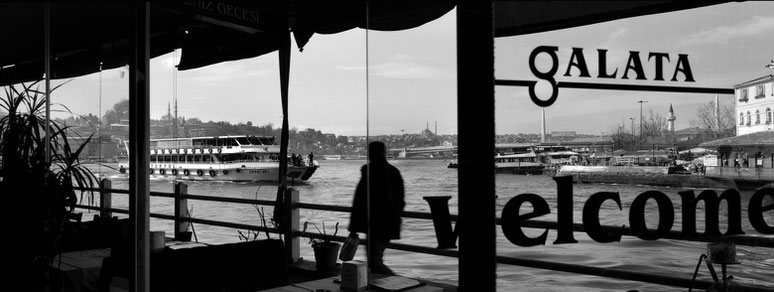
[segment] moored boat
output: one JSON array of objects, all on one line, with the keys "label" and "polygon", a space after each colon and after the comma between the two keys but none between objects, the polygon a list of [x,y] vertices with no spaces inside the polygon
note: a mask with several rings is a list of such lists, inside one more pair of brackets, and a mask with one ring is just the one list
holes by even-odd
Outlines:
[{"label": "moored boat", "polygon": [[[280,149],[275,141],[275,137],[242,135],[232,136],[156,139],[150,141],[150,177],[176,178],[186,180],[219,181],[235,181],[239,182],[254,181],[265,181],[274,182],[279,181],[279,155]],[[289,180],[297,180],[306,181],[311,177],[318,167],[314,161],[304,161],[300,155],[298,159],[288,159],[288,165],[286,174]],[[119,163],[119,172],[124,173],[128,172],[129,166],[127,160]]]}]

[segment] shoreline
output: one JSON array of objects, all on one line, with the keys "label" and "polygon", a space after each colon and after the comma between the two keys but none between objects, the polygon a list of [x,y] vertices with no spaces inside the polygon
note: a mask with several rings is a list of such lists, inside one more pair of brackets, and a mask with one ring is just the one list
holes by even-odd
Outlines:
[{"label": "shoreline", "polygon": [[573,183],[603,183],[626,184],[673,187],[678,188],[711,189],[724,189],[733,188],[735,182],[731,181],[721,181],[698,175],[666,174],[643,174],[621,173],[590,173],[568,172],[562,172],[556,176],[573,176]]},{"label": "shoreline", "polygon": [[681,188],[706,189],[726,189],[733,188],[738,189],[753,190],[771,182],[759,182],[755,181],[747,182],[736,181],[728,178],[716,178],[694,173],[690,174],[670,174],[667,167],[635,167],[637,166],[623,167],[583,166],[564,166],[553,176],[573,176],[573,183],[602,183],[625,184],[659,186]]}]

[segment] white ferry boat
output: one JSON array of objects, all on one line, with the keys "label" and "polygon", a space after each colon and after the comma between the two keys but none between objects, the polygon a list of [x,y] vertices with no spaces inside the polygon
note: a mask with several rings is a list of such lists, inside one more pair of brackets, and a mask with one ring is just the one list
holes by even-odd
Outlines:
[{"label": "white ferry boat", "polygon": [[561,165],[571,164],[573,156],[577,158],[579,154],[563,146],[529,145],[531,144],[513,144],[499,148],[500,152],[495,156],[495,171],[516,174],[542,174],[546,168]]},{"label": "white ferry boat", "polygon": [[528,174],[542,174],[545,167],[545,164],[541,162],[537,154],[533,152],[524,153],[500,155],[495,156],[495,171],[499,173]]},{"label": "white ferry boat", "polygon": [[[150,177],[161,177],[188,180],[219,181],[236,181],[240,182],[255,181],[270,181],[275,182],[279,180],[279,156],[280,148],[275,142],[275,137],[263,136],[228,136],[158,139],[150,140]],[[305,161],[299,154],[298,159],[288,159],[287,176],[289,180],[298,180],[305,181],[309,179],[318,167],[315,161]],[[128,161],[119,163],[119,172],[126,173],[129,168]]]}]

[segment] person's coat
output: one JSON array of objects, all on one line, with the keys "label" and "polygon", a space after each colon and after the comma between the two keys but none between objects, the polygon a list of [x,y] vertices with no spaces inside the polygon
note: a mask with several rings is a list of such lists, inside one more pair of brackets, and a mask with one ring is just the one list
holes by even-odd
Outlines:
[{"label": "person's coat", "polygon": [[364,165],[361,169],[361,177],[355,192],[350,220],[349,231],[369,234],[367,227],[369,213],[367,209],[367,185],[370,185],[370,222],[371,228],[369,236],[373,238],[388,239],[400,239],[401,218],[405,204],[405,191],[402,177],[398,169],[384,161],[370,162],[371,175],[369,179],[369,165]]}]

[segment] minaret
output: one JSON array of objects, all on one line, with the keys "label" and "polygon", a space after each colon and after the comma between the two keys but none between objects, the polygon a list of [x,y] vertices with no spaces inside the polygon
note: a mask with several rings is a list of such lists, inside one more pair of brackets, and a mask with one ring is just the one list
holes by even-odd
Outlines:
[{"label": "minaret", "polygon": [[671,103],[669,109],[667,118],[668,124],[668,128],[667,130],[669,131],[670,135],[673,135],[675,130],[674,121],[676,120],[676,116],[674,115],[674,111]]}]

